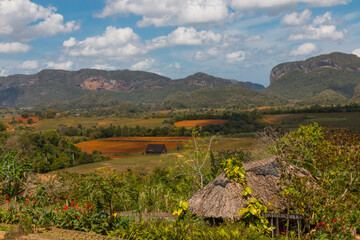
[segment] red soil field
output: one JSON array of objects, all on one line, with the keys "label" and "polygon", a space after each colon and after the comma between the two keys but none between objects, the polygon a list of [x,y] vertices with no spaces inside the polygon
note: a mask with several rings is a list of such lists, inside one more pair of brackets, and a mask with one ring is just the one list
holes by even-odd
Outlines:
[{"label": "red soil field", "polygon": [[21,121],[25,123],[27,123],[28,119],[32,119],[34,123],[39,121],[38,117],[21,117],[14,119],[17,121]]},{"label": "red soil field", "polygon": [[173,141],[182,142],[187,141],[191,139],[191,137],[111,137],[113,138],[109,138],[103,139],[109,141],[115,140],[122,141],[166,141],[164,142],[168,141],[173,142]]},{"label": "red soil field", "polygon": [[175,126],[178,127],[190,127],[201,126],[205,126],[213,124],[214,125],[219,124],[223,124],[227,122],[229,120],[223,120],[209,119],[207,120],[187,120],[174,123]]},{"label": "red soil field", "polygon": [[275,106],[263,106],[261,107],[257,107],[248,109],[240,110],[243,111],[247,111],[262,110],[276,108]]},{"label": "red soil field", "polygon": [[112,121],[108,121],[106,122],[102,122],[96,123],[99,125],[103,125],[115,123]]},{"label": "red soil field", "polygon": [[114,154],[137,153],[145,152],[146,148],[148,144],[165,144],[167,149],[171,149],[176,148],[179,144],[183,144],[190,139],[189,138],[179,137],[173,137],[175,138],[169,137],[121,137],[117,138],[110,138],[102,140],[97,140],[86,142],[76,144],[77,147],[81,148],[81,150],[88,153],[92,153],[95,150],[100,151],[104,154],[109,155]]},{"label": "red soil field", "polygon": [[172,111],[170,110],[161,110],[163,111],[158,111],[158,112],[163,114],[170,113]]}]

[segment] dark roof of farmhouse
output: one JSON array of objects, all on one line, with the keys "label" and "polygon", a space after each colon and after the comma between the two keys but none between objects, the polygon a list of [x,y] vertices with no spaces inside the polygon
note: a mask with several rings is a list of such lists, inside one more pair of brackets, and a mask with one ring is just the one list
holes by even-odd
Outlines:
[{"label": "dark roof of farmhouse", "polygon": [[166,144],[148,144],[146,150],[146,152],[161,153],[163,153],[167,151],[167,149],[165,145]]},{"label": "dark roof of farmhouse", "polygon": [[[283,212],[286,208],[285,200],[281,197],[280,193],[282,189],[279,183],[279,171],[281,166],[278,163],[275,158],[271,158],[263,160],[246,163],[243,166],[246,171],[246,181],[248,186],[251,187],[253,192],[250,197],[246,198],[242,195],[243,186],[239,183],[228,179],[223,172],[215,179],[203,188],[199,190],[187,201],[191,210],[195,215],[208,218],[239,219],[238,213],[240,208],[245,208],[249,200],[254,198],[259,200],[266,205],[270,203],[269,210],[271,212]],[[295,171],[297,175],[309,175],[310,173],[303,169],[293,166],[289,166],[284,172]]]}]

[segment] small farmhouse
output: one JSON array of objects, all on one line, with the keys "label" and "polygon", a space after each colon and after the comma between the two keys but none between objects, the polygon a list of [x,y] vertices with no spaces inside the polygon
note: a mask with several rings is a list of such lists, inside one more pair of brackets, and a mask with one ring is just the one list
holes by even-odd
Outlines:
[{"label": "small farmhouse", "polygon": [[165,144],[148,144],[147,148],[146,149],[146,154],[165,154],[167,152],[167,148],[166,148]]}]

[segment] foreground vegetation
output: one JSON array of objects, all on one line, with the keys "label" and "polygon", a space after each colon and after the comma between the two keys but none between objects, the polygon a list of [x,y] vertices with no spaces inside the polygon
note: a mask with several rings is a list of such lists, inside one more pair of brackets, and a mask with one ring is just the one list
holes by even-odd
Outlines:
[{"label": "foreground vegetation", "polygon": [[[186,147],[181,157],[170,161],[166,167],[157,168],[148,174],[139,174],[129,170],[121,174],[106,169],[86,174],[60,173],[47,176],[47,181],[32,178],[32,172],[37,171],[38,161],[21,151],[22,144],[19,149],[7,150],[6,143],[1,153],[1,202],[0,221],[4,223],[17,224],[30,232],[37,228],[55,226],[62,228],[78,230],[131,239],[269,239],[271,230],[267,221],[263,221],[259,213],[267,211],[260,202],[250,202],[248,207],[239,211],[243,218],[240,222],[228,221],[215,225],[191,214],[185,202],[200,188],[209,182],[221,172],[225,171],[228,178],[246,185],[242,163],[253,160],[251,154],[238,150],[211,153],[209,147],[214,138],[200,138],[197,132],[193,132],[194,138]],[[360,227],[359,196],[360,188],[359,136],[356,132],[325,129],[315,124],[304,127],[283,136],[275,131],[265,132],[262,139],[278,158],[281,165],[291,164],[305,169],[312,175],[281,174],[281,181],[283,185],[283,197],[287,202],[287,213],[296,213],[305,216],[305,226],[303,234],[309,239],[352,239],[350,232],[351,227]],[[56,150],[56,146],[66,147],[61,137],[53,132],[41,134],[32,134],[21,136],[21,142],[30,138],[33,145],[27,151],[36,149],[41,146]],[[169,213],[166,219],[146,217],[146,213],[152,213],[156,216],[164,216],[159,213]],[[287,237],[296,239],[295,232],[288,232]],[[72,159],[72,154],[63,156],[64,159]],[[246,188],[245,196],[251,194],[251,190]],[[43,145],[37,143],[43,141]],[[173,211],[175,216],[171,217]]]}]

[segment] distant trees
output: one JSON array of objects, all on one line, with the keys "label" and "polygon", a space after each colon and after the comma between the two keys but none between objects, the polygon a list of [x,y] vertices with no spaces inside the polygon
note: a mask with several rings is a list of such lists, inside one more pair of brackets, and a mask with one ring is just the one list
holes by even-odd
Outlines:
[{"label": "distant trees", "polygon": [[25,118],[29,117],[29,113],[25,112],[24,111],[21,115],[21,117]]},{"label": "distant trees", "polygon": [[34,133],[26,132],[20,135],[14,136],[10,139],[8,139],[6,144],[8,148],[16,149],[21,154],[23,161],[27,162],[30,169],[35,172],[44,173],[53,170],[55,170],[86,163],[94,162],[105,158],[98,154],[92,155],[82,152],[64,137],[59,135],[56,131],[49,131],[44,133]]},{"label": "distant trees", "polygon": [[3,131],[4,131],[8,128],[7,127],[4,123],[0,122],[0,132]]},{"label": "distant trees", "polygon": [[45,112],[46,119],[47,118],[55,118],[56,114],[56,111],[52,109],[47,109]]}]

